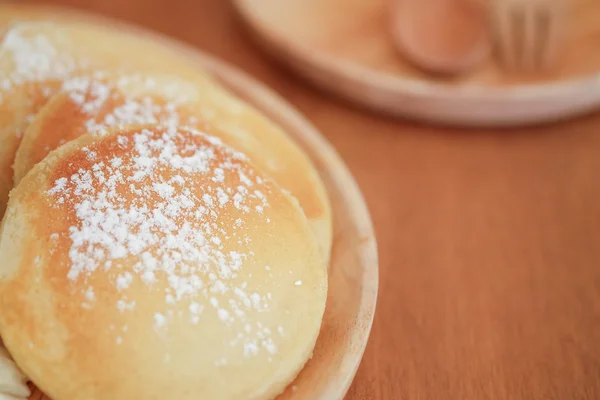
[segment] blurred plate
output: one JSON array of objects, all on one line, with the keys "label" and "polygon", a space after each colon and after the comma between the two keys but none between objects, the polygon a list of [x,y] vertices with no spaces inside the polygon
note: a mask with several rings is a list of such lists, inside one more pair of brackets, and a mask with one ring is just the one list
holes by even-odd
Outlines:
[{"label": "blurred plate", "polygon": [[596,0],[572,0],[573,18],[565,56],[557,71],[536,78],[508,75],[490,61],[471,73],[452,80],[436,79],[416,69],[399,56],[392,43],[388,30],[386,0],[234,0],[236,9],[258,42],[270,53],[292,69],[321,87],[357,104],[388,114],[432,122],[466,126],[511,126],[555,121],[583,114],[600,106],[600,2]]}]

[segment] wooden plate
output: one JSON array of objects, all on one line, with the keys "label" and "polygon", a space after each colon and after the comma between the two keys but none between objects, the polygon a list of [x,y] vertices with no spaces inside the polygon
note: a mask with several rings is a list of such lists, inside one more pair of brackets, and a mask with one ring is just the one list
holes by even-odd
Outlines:
[{"label": "wooden plate", "polygon": [[[330,269],[328,302],[321,332],[312,358],[296,380],[278,400],[304,399],[319,400],[335,400],[343,398],[349,387],[360,362],[369,336],[375,309],[378,286],[378,264],[376,244],[371,221],[365,202],[356,183],[343,162],[332,147],[313,126],[286,102],[252,78],[220,61],[193,48],[140,28],[99,17],[93,17],[77,12],[53,8],[34,9],[19,7],[11,10],[16,13],[33,13],[35,18],[52,19],[92,19],[96,23],[112,25],[119,29],[148,37],[186,54],[202,68],[207,69],[225,86],[283,126],[298,143],[313,159],[328,189],[334,212],[334,241]],[[35,389],[31,399],[48,399]],[[6,19],[1,16],[9,6],[0,6],[0,22]]]},{"label": "wooden plate", "polygon": [[471,126],[504,126],[554,121],[586,113],[600,106],[600,4],[597,0],[572,0],[572,16],[565,54],[556,71],[537,77],[508,75],[490,61],[467,75],[452,79],[436,78],[425,74],[401,59],[393,45],[388,30],[387,0],[233,0],[238,12],[257,40],[265,49],[292,69],[322,87],[356,103],[384,113],[415,118],[429,122]]}]

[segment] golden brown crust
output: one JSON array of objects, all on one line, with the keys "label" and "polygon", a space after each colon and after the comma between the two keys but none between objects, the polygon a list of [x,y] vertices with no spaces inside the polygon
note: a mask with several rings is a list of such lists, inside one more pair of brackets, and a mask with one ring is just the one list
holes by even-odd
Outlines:
[{"label": "golden brown crust", "polygon": [[305,217],[289,196],[238,153],[195,130],[145,127],[119,131],[99,139],[88,134],[54,151],[31,171],[12,193],[0,240],[0,308],[0,331],[10,352],[29,377],[55,400],[156,398],[161,399],[270,399],[278,393],[295,377],[312,351],[319,329],[326,299],[326,270]]}]

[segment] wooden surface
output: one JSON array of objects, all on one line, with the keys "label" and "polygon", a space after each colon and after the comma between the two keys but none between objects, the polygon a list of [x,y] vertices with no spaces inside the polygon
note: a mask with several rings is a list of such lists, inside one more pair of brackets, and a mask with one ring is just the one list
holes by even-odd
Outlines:
[{"label": "wooden surface", "polygon": [[[572,18],[566,18],[570,28],[565,36],[566,45],[555,68],[542,74],[506,72],[493,57],[484,57],[490,46],[484,31],[473,54],[481,53],[482,62],[463,74],[447,77],[427,74],[400,55],[393,40],[391,0],[234,0],[240,15],[257,43],[292,69],[322,87],[343,98],[385,114],[409,116],[417,120],[434,121],[461,126],[501,126],[529,124],[583,114],[600,106],[600,52],[596,51],[600,43],[600,3],[596,0],[570,0]],[[440,11],[443,1],[393,0],[399,3],[399,10],[409,10],[412,4],[430,3],[447,20],[452,19],[451,13]],[[437,24],[437,21],[425,21],[414,11],[408,18],[419,18],[415,25]],[[461,32],[454,26],[454,37],[460,39]],[[476,27],[471,32],[461,33],[473,38]],[[407,36],[412,37],[419,34],[408,30]],[[427,52],[425,44],[420,44],[421,52]],[[434,28],[424,29],[434,36]]]},{"label": "wooden surface", "polygon": [[[247,38],[234,18],[230,5],[224,0],[96,0],[85,4],[85,8],[133,21],[193,44],[237,64],[268,84],[298,107],[329,138],[354,173],[370,207],[378,238],[380,257],[380,295],[372,336],[347,400],[481,400],[486,399],[527,400],[598,400],[600,391],[600,114],[562,125],[509,131],[476,130],[466,131],[428,127],[384,118],[352,107],[320,93],[268,61]],[[77,0],[62,0],[62,4],[76,5]]]}]

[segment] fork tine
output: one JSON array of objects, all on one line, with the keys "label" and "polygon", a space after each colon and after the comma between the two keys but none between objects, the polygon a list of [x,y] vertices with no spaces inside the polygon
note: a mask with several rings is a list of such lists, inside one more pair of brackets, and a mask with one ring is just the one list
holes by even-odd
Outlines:
[{"label": "fork tine", "polygon": [[538,48],[537,48],[540,38],[538,33],[539,13],[538,15],[539,10],[543,8],[539,6],[538,2],[534,0],[532,0],[522,5],[523,21],[523,37],[521,38],[522,46],[521,66],[525,71],[530,72],[535,71]]},{"label": "fork tine", "polygon": [[565,23],[566,18],[565,15],[569,10],[567,6],[562,2],[547,10],[547,32],[546,37],[547,42],[544,51],[541,55],[541,65],[545,68],[549,68],[551,64],[553,64],[558,55],[558,51],[563,42],[566,28]]},{"label": "fork tine", "polygon": [[564,38],[566,29],[565,25],[566,15],[570,10],[569,0],[493,0],[491,19],[495,33],[496,50],[504,67],[509,70],[522,70],[530,72],[548,68],[558,56],[558,50]]},{"label": "fork tine", "polygon": [[506,68],[511,69],[515,67],[514,51],[512,47],[512,18],[510,13],[511,7],[511,0],[495,0],[495,6],[492,23],[494,24],[496,33],[496,47],[499,57]]},{"label": "fork tine", "polygon": [[511,43],[514,60],[513,61],[513,67],[517,68],[522,67],[524,62],[525,44],[525,37],[526,11],[525,7],[519,6],[514,6],[510,8],[511,28]]},{"label": "fork tine", "polygon": [[536,33],[537,43],[534,56],[535,56],[535,67],[542,69],[546,69],[548,66],[550,61],[549,57],[551,56],[552,50],[550,47],[554,38],[551,37],[550,15],[552,11],[547,7],[541,7],[536,10]]}]

